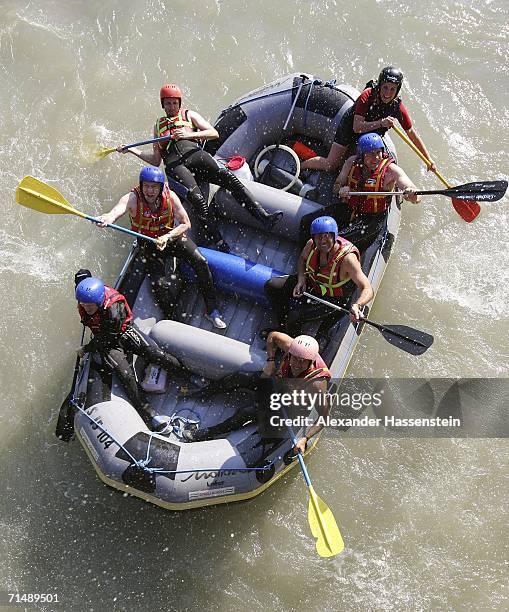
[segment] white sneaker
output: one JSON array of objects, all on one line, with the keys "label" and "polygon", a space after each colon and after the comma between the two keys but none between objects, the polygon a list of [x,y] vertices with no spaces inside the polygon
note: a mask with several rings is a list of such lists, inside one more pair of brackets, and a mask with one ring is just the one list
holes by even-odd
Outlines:
[{"label": "white sneaker", "polygon": [[214,309],[210,314],[206,313],[205,318],[211,322],[215,328],[221,329],[225,329],[227,327],[226,323],[222,320],[222,316],[218,309]]}]

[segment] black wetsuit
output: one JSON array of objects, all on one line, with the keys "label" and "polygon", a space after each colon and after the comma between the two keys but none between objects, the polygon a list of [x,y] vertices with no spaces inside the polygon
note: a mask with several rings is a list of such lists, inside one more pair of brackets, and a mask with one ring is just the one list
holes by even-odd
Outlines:
[{"label": "black wetsuit", "polygon": [[[107,308],[99,307],[100,322],[99,327],[93,334],[92,340],[82,348],[87,352],[97,351],[101,357],[104,365],[118,376],[132,404],[146,423],[149,424],[154,414],[142,389],[138,386],[132,365],[127,357],[127,353],[132,353],[143,357],[147,363],[155,363],[167,370],[176,371],[186,371],[175,357],[164,351],[148,336],[131,323],[124,324],[130,313],[124,302],[119,301],[114,303]],[[81,317],[83,325],[88,325],[92,317],[86,313]]]},{"label": "black wetsuit", "polygon": [[147,272],[158,303],[167,318],[171,315],[176,302],[175,284],[171,282],[170,278],[173,273],[173,257],[184,260],[192,267],[197,277],[198,286],[205,303],[206,312],[210,313],[217,308],[217,301],[211,272],[206,259],[198,250],[196,244],[188,237],[181,236],[174,241],[168,241],[163,251],[157,249],[156,244],[143,240],[139,240],[141,251],[146,260]]},{"label": "black wetsuit", "polygon": [[167,176],[183,184],[188,190],[187,199],[190,203],[205,232],[206,239],[215,243],[219,242],[222,238],[216,226],[216,220],[198,185],[197,180],[215,184],[228,190],[239,204],[243,206],[254,218],[263,222],[271,223],[280,218],[266,212],[264,208],[253,197],[238,178],[231,171],[217,163],[214,158],[194,141],[185,140],[171,141],[167,149],[162,152],[163,159]]}]

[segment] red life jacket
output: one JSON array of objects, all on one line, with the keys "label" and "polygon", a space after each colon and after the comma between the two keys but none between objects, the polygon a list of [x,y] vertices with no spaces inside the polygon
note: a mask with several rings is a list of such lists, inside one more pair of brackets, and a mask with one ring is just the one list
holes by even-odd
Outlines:
[{"label": "red life jacket", "polygon": [[[310,381],[319,378],[324,378],[331,379],[331,374],[327,366],[319,354],[315,361],[311,363],[307,370],[299,374],[298,378]],[[280,369],[280,374],[281,378],[293,378],[290,367],[290,355],[288,352],[283,358]]]},{"label": "red life jacket", "polygon": [[354,253],[360,261],[360,254],[358,249],[349,241],[338,235],[336,242],[340,247],[324,267],[319,267],[320,253],[318,249],[314,246],[307,258],[305,266],[305,271],[310,287],[310,292],[322,296],[340,297],[344,295],[344,287],[351,279],[348,277],[340,281],[340,274],[341,264],[344,258],[350,253]]},{"label": "red life jacket", "polygon": [[[379,192],[383,190],[384,177],[391,163],[396,163],[392,157],[384,157],[368,178],[363,181],[362,176],[363,162],[359,159],[354,162],[349,172],[347,185],[351,191],[366,191]],[[348,200],[348,206],[357,212],[372,214],[384,211],[389,207],[391,196],[383,197],[359,196],[351,196]]]},{"label": "red life jacket", "polygon": [[[181,127],[185,127],[193,131],[197,131],[194,125],[188,118],[188,109],[181,108],[176,116],[170,118],[166,116],[158,118],[155,127],[156,136],[160,137],[173,134],[176,129]],[[159,142],[158,144],[162,151],[169,149],[172,143],[172,140]]]},{"label": "red life jacket", "polygon": [[165,184],[161,196],[161,203],[157,212],[153,214],[140,189],[138,186],[133,188],[132,191],[137,197],[137,209],[134,217],[130,215],[131,221],[131,229],[146,236],[156,238],[165,234],[174,227],[174,214],[173,205],[171,199],[171,192]]},{"label": "red life jacket", "polygon": [[126,318],[122,324],[121,331],[124,332],[133,319],[132,313],[125,297],[116,290],[108,286],[105,286],[105,298],[103,303],[93,315],[88,315],[82,305],[78,303],[78,309],[82,323],[91,329],[91,330],[94,335],[100,330],[101,322],[107,315],[108,310],[115,302],[122,302],[126,308],[127,314]]}]

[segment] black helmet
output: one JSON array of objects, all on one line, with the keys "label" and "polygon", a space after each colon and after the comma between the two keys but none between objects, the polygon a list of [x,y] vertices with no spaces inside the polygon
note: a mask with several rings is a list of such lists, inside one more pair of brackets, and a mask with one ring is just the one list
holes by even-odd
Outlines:
[{"label": "black helmet", "polygon": [[398,84],[398,88],[397,93],[400,91],[403,80],[403,73],[398,69],[392,66],[388,66],[383,68],[379,75],[378,80],[378,84],[379,88],[384,82],[390,82]]}]

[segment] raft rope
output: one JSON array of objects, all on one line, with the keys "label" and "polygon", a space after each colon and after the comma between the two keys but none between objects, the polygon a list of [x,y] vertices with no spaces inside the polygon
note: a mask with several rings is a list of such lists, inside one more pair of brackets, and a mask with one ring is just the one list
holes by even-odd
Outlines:
[{"label": "raft rope", "polygon": [[[275,458],[262,467],[214,467],[212,468],[206,467],[184,470],[166,470],[161,467],[148,467],[153,458],[150,455],[150,447],[155,434],[149,431],[149,442],[147,446],[147,452],[144,459],[136,459],[127,449],[124,445],[120,442],[99,422],[86,412],[73,397],[69,402],[86,417],[89,421],[95,425],[113,441],[131,459],[134,466],[148,473],[165,474],[180,474],[202,472],[216,472],[228,470],[241,472],[248,471],[266,471],[274,465],[277,460],[282,460],[281,455]],[[183,420],[184,417],[177,417]]]}]

